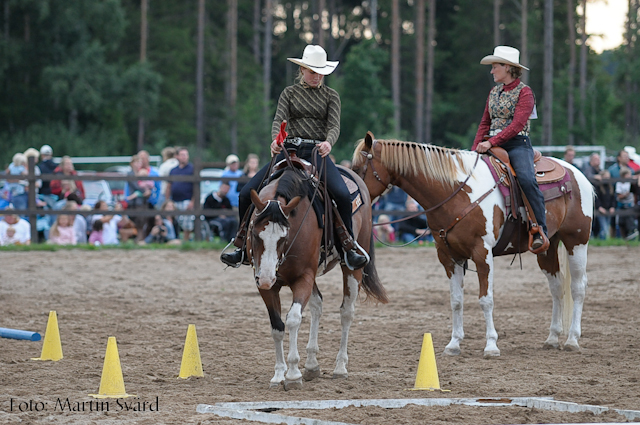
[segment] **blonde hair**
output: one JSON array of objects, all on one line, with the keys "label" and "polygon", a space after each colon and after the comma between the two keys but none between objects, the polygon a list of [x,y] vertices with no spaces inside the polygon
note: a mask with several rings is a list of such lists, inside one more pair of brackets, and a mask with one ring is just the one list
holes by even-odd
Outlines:
[{"label": "blonde hair", "polygon": [[70,220],[68,220],[68,225],[65,227],[69,227],[73,226],[73,221],[70,217],[70,215],[63,214],[59,214],[50,229],[49,233],[49,237],[53,236],[55,237],[59,236],[59,227],[61,227],[59,221],[61,217],[66,217]]},{"label": "blonde hair", "polygon": [[12,159],[13,166],[22,166],[26,165],[27,161],[26,156],[22,153],[15,153]]}]

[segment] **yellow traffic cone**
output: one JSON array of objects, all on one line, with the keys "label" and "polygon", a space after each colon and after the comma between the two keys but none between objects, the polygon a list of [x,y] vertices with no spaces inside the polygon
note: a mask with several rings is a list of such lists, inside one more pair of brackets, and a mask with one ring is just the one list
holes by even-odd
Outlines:
[{"label": "yellow traffic cone", "polygon": [[37,358],[32,358],[32,360],[48,360],[57,361],[63,358],[61,343],[56,312],[54,311],[50,311],[41,353],[41,357]]},{"label": "yellow traffic cone", "polygon": [[416,379],[413,390],[427,390],[434,391],[436,390],[448,392],[450,390],[442,390],[440,386],[434,351],[431,333],[425,333],[423,337],[423,341]]},{"label": "yellow traffic cone", "polygon": [[180,372],[178,378],[182,378],[184,379],[193,376],[200,377],[204,376],[203,371],[196,332],[195,325],[189,324],[184,348]]},{"label": "yellow traffic cone", "polygon": [[105,356],[103,368],[99,390],[99,394],[89,394],[89,396],[102,399],[105,398],[116,398],[137,397],[126,393],[123,378],[121,366],[115,337],[109,337]]}]

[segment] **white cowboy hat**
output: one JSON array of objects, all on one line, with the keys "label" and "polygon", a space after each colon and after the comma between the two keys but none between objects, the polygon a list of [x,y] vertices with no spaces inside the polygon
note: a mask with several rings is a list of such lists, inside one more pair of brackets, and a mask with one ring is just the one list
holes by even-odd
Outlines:
[{"label": "white cowboy hat", "polygon": [[340,62],[336,61],[327,61],[327,55],[325,50],[320,45],[307,45],[304,50],[303,55],[301,59],[295,58],[288,58],[288,60],[298,65],[302,66],[322,75],[328,75],[332,73]]},{"label": "white cowboy hat", "polygon": [[506,46],[496,46],[493,55],[489,55],[484,57],[480,62],[481,64],[486,65],[490,65],[493,63],[503,63],[519,67],[528,70],[530,69],[524,66],[519,63],[519,58],[520,54],[519,50],[512,47]]}]

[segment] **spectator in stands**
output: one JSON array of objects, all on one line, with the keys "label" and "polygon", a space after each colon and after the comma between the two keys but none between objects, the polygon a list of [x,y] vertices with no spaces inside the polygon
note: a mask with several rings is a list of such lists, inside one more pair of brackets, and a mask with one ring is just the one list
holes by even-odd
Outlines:
[{"label": "spectator in stands", "polygon": [[373,227],[374,234],[380,242],[389,244],[395,242],[395,230],[392,224],[388,224],[391,221],[389,216],[385,214],[378,215],[377,225]]},{"label": "spectator in stands", "polygon": [[[610,223],[613,219],[615,226],[615,219],[616,199],[614,186],[610,183],[600,183],[595,186],[596,190],[595,207],[598,212],[593,228],[593,234],[598,236],[602,240],[606,239],[610,232]],[[598,176],[597,180],[605,180],[610,178],[610,174],[608,170],[602,170]]]},{"label": "spectator in stands", "polygon": [[259,156],[253,153],[251,153],[247,156],[243,170],[244,175],[251,178],[260,170],[259,163]]},{"label": "spectator in stands", "polygon": [[[184,181],[176,181],[167,183],[166,199],[170,199],[174,202],[176,209],[181,211],[193,209],[194,204],[193,193],[193,183]],[[186,147],[181,147],[176,149],[176,155],[179,165],[170,171],[170,176],[193,176],[194,172],[194,166],[189,160],[189,153]],[[183,240],[188,241],[194,229],[194,223],[195,217],[192,215],[180,215],[178,218],[179,225],[183,233]]]},{"label": "spectator in stands", "polygon": [[[109,213],[109,208],[106,202],[100,199],[95,205],[94,209],[97,213],[92,216],[92,221],[101,220],[103,227],[103,232],[102,236],[104,245],[115,245],[119,244],[118,232],[119,224],[122,220],[122,216],[118,214]],[[92,223],[92,230],[93,228],[93,221]]]},{"label": "spectator in stands", "polygon": [[236,217],[236,213],[233,209],[230,200],[227,195],[230,188],[229,182],[223,180],[217,192],[213,192],[206,197],[203,207],[205,209],[221,209],[227,211],[221,214],[206,216],[206,219],[213,233],[219,235],[222,240],[229,242],[236,234],[238,225],[238,221]]},{"label": "spectator in stands", "polygon": [[17,153],[13,155],[12,162],[8,167],[5,172],[7,176],[6,182],[3,188],[3,197],[14,206],[14,208],[21,210],[27,209],[28,203],[28,191],[27,193],[28,181],[24,179],[27,175],[27,164],[25,155],[22,153]]},{"label": "spectator in stands", "polygon": [[[623,211],[633,209],[635,204],[635,200],[634,195],[631,189],[631,182],[616,182],[615,189],[618,210]],[[633,215],[625,214],[623,215],[619,215],[619,223],[621,235],[625,240],[631,240],[637,238],[639,233],[635,225],[635,218]],[[620,178],[624,179],[628,179],[632,177],[632,170],[627,167],[622,167],[620,170]]]},{"label": "spectator in stands", "polygon": [[[404,211],[406,208],[405,204],[408,198],[408,196],[403,190],[396,186],[394,186],[387,194],[382,197],[382,208],[387,211]],[[391,220],[396,220],[402,217],[390,214]],[[399,223],[395,223],[394,228],[397,234],[399,228]]]},{"label": "spectator in stands", "polygon": [[[132,178],[125,184],[125,198],[127,202],[127,209],[132,210],[143,210],[152,209],[153,207],[149,200],[155,188],[154,182],[149,180],[144,180],[148,175],[149,170],[142,167],[142,161],[139,156],[133,155],[130,162],[131,171],[127,174]],[[133,215],[133,221],[137,230],[136,240],[140,241],[144,239],[143,231],[147,225],[153,221],[152,217],[139,216]]]},{"label": "spectator in stands", "polygon": [[[165,147],[161,152],[162,157],[162,161],[163,161],[158,170],[159,176],[163,177],[167,177],[172,169],[178,166],[178,161],[175,157],[176,153],[176,149],[173,147]],[[167,182],[161,180],[160,191],[156,205],[156,206],[161,208],[166,198],[165,196],[166,192]]]},{"label": "spectator in stands", "polygon": [[570,164],[574,164],[573,160],[574,162],[576,152],[574,147],[572,146],[567,146],[564,153],[563,160]]},{"label": "spectator in stands", "polygon": [[[140,174],[145,175],[151,177],[155,177],[159,176],[159,172],[158,168],[150,164],[150,156],[147,150],[140,150],[137,155],[140,160],[141,164]],[[150,186],[151,193],[148,200],[152,207],[155,207],[158,201],[161,188],[161,181],[157,180],[147,180],[147,185]]]},{"label": "spectator in stands", "polygon": [[92,225],[92,229],[88,241],[90,245],[99,246],[103,244],[103,232],[104,226],[102,220],[95,220]]},{"label": "spectator in stands", "polygon": [[169,219],[165,219],[159,214],[154,217],[154,225],[150,230],[148,235],[145,239],[145,243],[153,243],[160,244],[169,243],[177,239],[176,236],[174,227]]},{"label": "spectator in stands", "polygon": [[57,245],[77,245],[77,240],[73,224],[73,220],[71,216],[64,214],[59,214],[50,229],[49,236],[49,243]]},{"label": "spectator in stands", "polygon": [[628,164],[630,159],[629,154],[626,150],[622,149],[618,154],[616,159],[616,163],[609,167],[608,169],[612,178],[621,178],[620,172],[621,168],[625,167],[628,168]]},{"label": "spectator in stands", "polygon": [[[242,170],[239,169],[239,159],[237,155],[231,154],[225,159],[226,167],[222,174],[222,178],[232,178],[241,177],[244,175]],[[237,208],[239,203],[239,197],[238,180],[230,180],[230,187],[229,192],[227,195],[233,207]]]},{"label": "spectator in stands", "polygon": [[[57,166],[52,158],[53,152],[51,146],[47,145],[43,145],[40,149],[40,158],[39,167],[42,174],[53,174]],[[52,208],[55,201],[58,197],[52,196],[49,180],[43,180],[42,185],[40,189],[40,193],[47,204]]]},{"label": "spectator in stands", "polygon": [[[33,156],[35,165],[34,168],[34,173],[37,177],[41,175],[41,171],[38,165],[40,154],[35,148],[28,148],[24,153],[26,160],[26,166],[28,172],[28,159]],[[36,189],[36,195],[38,195],[41,187],[42,187],[42,180],[38,179],[35,183]],[[29,188],[27,184],[27,192]]]},{"label": "spectator in stands", "polygon": [[[173,212],[176,211],[175,203],[170,200],[166,200],[162,205],[160,209],[163,213],[163,218],[169,221],[174,230],[175,234],[176,234],[176,238],[179,238],[179,226],[176,218]],[[179,239],[177,239],[177,243],[181,243]]]},{"label": "spectator in stands", "polygon": [[30,224],[25,220],[21,218],[16,214],[10,213],[14,209],[13,205],[9,205],[2,220],[0,220],[0,246],[17,245],[29,245],[31,241],[31,233]]},{"label": "spectator in stands", "polygon": [[[404,220],[398,223],[399,226],[400,240],[405,243],[417,240],[419,244],[426,240],[429,241],[433,241],[430,229],[429,230],[425,215],[420,215]],[[413,213],[417,212],[421,209],[418,203],[413,199],[408,197],[406,204],[406,211]]]},{"label": "spectator in stands", "polygon": [[596,180],[600,181],[602,177],[601,174],[601,159],[599,153],[592,153],[590,156],[589,163],[584,167],[583,172],[586,177],[591,181]]},{"label": "spectator in stands", "polygon": [[[63,156],[61,160],[60,165],[54,169],[54,174],[58,174],[66,176],[77,176],[77,173],[74,167],[71,157],[67,156]],[[63,199],[65,198],[60,196],[62,189],[61,184],[61,180],[52,180],[50,184],[51,193],[59,196],[59,199]],[[74,182],[82,200],[85,198],[85,194],[83,185],[82,181],[78,180]]]}]

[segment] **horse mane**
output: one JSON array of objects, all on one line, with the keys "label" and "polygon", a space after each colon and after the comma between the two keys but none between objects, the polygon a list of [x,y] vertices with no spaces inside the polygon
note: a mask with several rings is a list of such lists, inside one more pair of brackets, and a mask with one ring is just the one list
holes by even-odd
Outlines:
[{"label": "horse mane", "polygon": [[[302,171],[294,168],[286,168],[276,181],[277,183],[274,199],[284,198],[286,203],[290,202],[295,196],[309,197],[310,191],[310,185],[307,178],[304,176]],[[267,220],[285,227],[290,227],[289,222],[282,212],[277,202],[270,202],[267,206],[256,219],[257,223]],[[295,215],[296,210],[292,210],[291,215]]]},{"label": "horse mane", "polygon": [[[402,141],[390,139],[391,140],[376,140],[376,144],[381,144],[381,156],[379,160],[385,168],[397,174],[410,177],[420,175],[428,176],[444,184],[454,186],[459,182],[457,178],[458,173],[469,174],[471,166],[465,160],[472,152],[433,145]],[[354,169],[362,167],[366,158],[360,153],[364,147],[364,139],[361,139],[354,152],[352,164]]]}]

